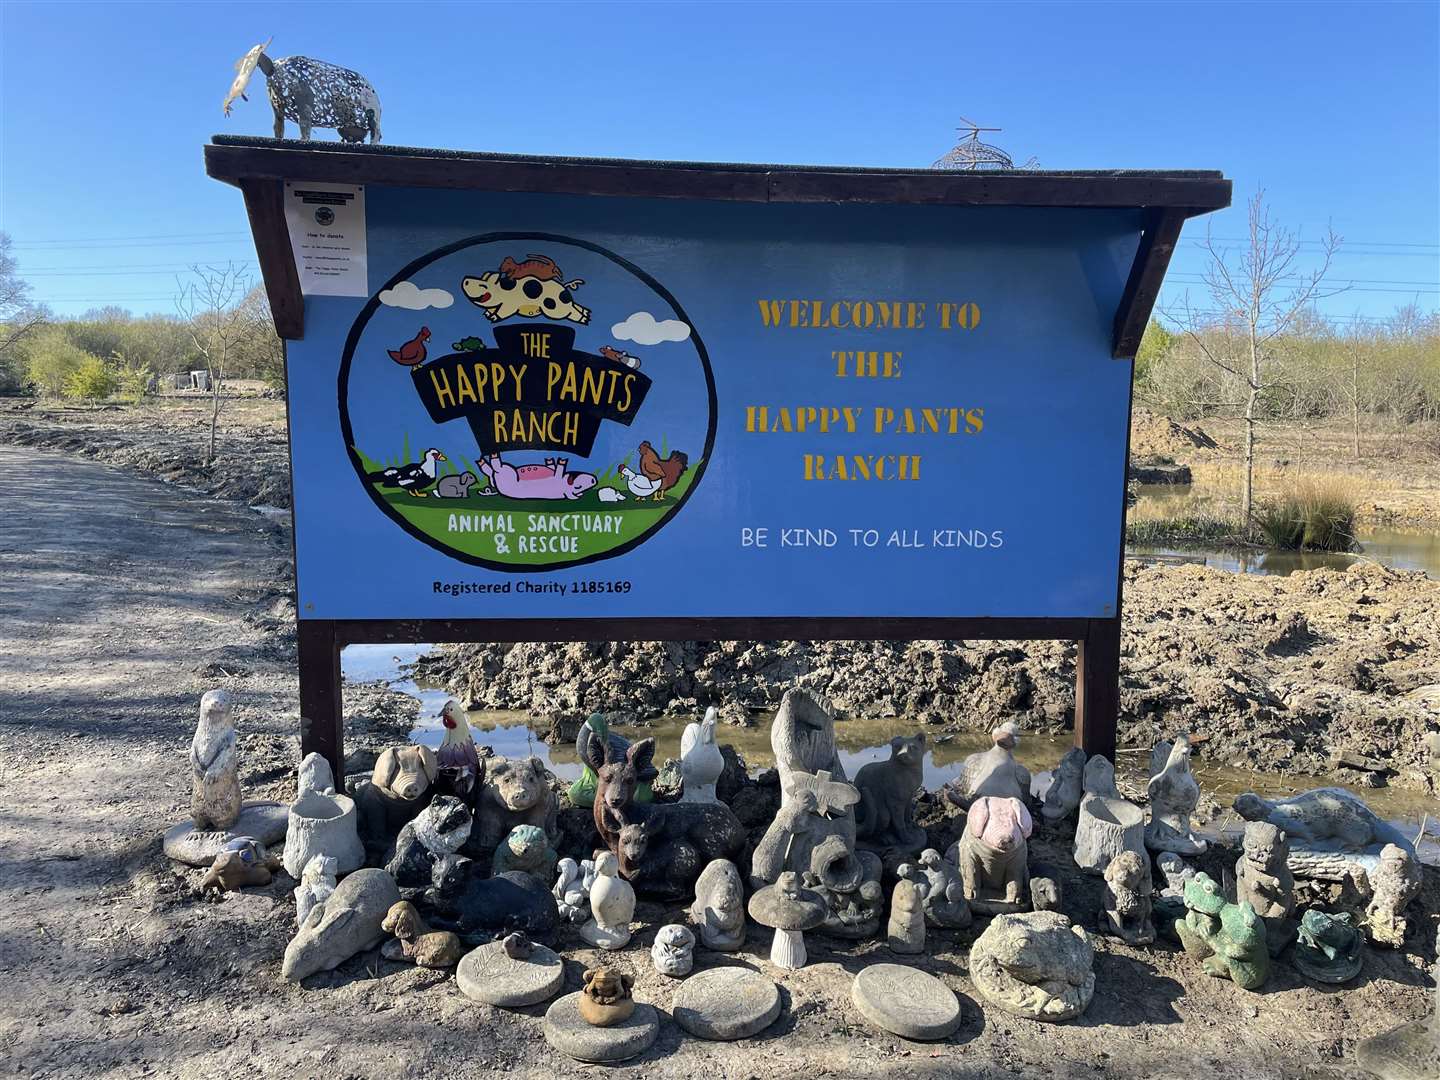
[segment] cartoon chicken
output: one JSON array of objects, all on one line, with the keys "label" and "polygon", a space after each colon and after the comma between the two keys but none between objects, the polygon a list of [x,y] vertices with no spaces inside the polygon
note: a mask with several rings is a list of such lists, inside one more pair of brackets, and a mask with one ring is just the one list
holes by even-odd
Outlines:
[{"label": "cartoon chicken", "polygon": [[389,357],[398,364],[405,366],[415,366],[424,362],[427,356],[425,343],[431,336],[431,332],[426,326],[422,326],[415,337],[401,346],[400,350],[387,350]]},{"label": "cartoon chicken", "polygon": [[657,484],[653,498],[659,500],[663,498],[664,494],[676,485],[688,466],[688,457],[682,452],[677,450],[670,453],[668,457],[661,459],[649,441],[642,441],[638,447],[640,472],[644,477]]}]

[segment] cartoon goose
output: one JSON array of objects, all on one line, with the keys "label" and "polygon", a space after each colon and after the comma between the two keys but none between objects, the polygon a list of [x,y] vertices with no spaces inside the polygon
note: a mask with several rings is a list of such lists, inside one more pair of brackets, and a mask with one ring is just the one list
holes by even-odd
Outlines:
[{"label": "cartoon goose", "polygon": [[434,448],[426,450],[420,462],[407,464],[388,468],[368,474],[367,478],[373,482],[399,488],[416,497],[426,497],[427,493],[425,489],[431,487],[436,481],[439,462],[448,460],[442,452]]},{"label": "cartoon goose", "polygon": [[654,480],[636,473],[626,464],[620,464],[619,471],[621,477],[625,480],[630,491],[637,499],[643,499],[653,496],[660,488],[663,482],[662,480]]}]

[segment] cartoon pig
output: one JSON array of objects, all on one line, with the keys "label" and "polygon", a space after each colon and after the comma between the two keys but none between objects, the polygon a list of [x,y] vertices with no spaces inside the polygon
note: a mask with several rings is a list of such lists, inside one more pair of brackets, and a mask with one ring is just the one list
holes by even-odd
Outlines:
[{"label": "cartoon pig", "polygon": [[491,488],[483,494],[497,494],[514,499],[529,499],[574,500],[596,485],[596,477],[589,473],[567,471],[568,458],[549,458],[545,463],[517,466],[506,463],[497,454],[480,460],[478,468],[491,482]]},{"label": "cartoon pig", "polygon": [[531,254],[521,263],[508,256],[502,261],[498,270],[465,277],[462,282],[462,290],[471,303],[481,308],[490,322],[498,322],[517,315],[528,318],[542,316],[556,320],[569,320],[584,325],[589,323],[590,310],[574,302],[572,291],[584,284],[583,278],[565,282],[558,266],[548,257]]}]

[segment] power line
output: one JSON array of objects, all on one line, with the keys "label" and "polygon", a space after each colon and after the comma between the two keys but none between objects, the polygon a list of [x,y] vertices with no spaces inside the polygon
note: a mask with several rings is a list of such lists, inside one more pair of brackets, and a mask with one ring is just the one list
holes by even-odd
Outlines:
[{"label": "power line", "polygon": [[197,232],[172,234],[138,234],[109,237],[105,236],[31,239],[13,242],[12,247],[34,247],[53,244],[70,244],[74,243],[144,241],[172,239],[192,239],[206,237],[248,237],[252,235],[247,231],[223,231]]}]

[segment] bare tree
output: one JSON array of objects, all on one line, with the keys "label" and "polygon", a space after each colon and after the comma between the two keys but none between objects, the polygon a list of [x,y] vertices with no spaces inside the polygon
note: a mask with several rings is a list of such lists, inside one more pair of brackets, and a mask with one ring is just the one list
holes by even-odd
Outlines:
[{"label": "bare tree", "polygon": [[20,342],[47,321],[49,313],[43,305],[34,305],[30,299],[30,285],[19,276],[17,263],[11,252],[12,241],[8,234],[0,232],[0,367],[8,364],[11,354]]},{"label": "bare tree", "polygon": [[194,348],[205,359],[211,398],[211,416],[207,456],[204,464],[209,465],[215,461],[218,418],[221,406],[221,384],[232,356],[248,331],[247,320],[241,302],[250,289],[249,275],[233,263],[227,263],[224,267],[191,265],[188,277],[177,277],[176,309],[186,325]]},{"label": "bare tree", "polygon": [[1237,252],[1223,247],[1207,232],[1205,243],[1207,263],[1202,276],[1213,306],[1200,312],[1190,307],[1188,295],[1179,310],[1167,310],[1164,316],[1186,336],[1207,362],[1238,380],[1241,400],[1208,402],[1214,406],[1243,409],[1244,424],[1244,469],[1241,514],[1246,534],[1253,521],[1255,441],[1262,395],[1277,384],[1269,377],[1281,338],[1314,302],[1341,290],[1322,291],[1322,283],[1342,240],[1330,229],[1321,243],[1318,268],[1300,273],[1297,266],[1302,244],[1293,233],[1272,221],[1261,188],[1248,202],[1248,235]]}]

